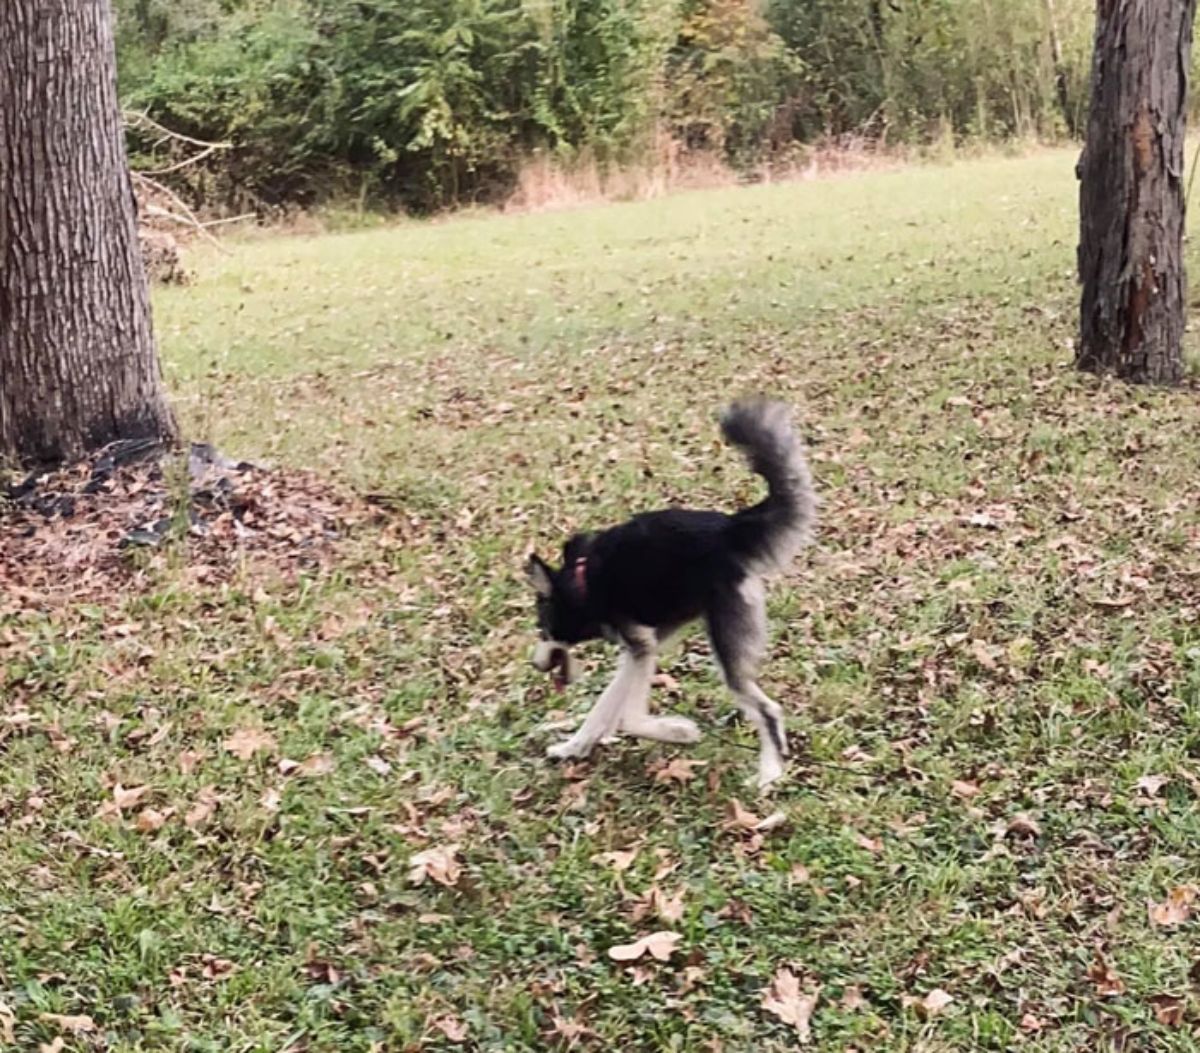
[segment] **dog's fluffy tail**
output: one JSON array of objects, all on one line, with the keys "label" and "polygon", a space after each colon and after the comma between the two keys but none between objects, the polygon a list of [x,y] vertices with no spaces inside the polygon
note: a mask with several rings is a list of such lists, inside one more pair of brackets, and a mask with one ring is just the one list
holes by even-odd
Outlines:
[{"label": "dog's fluffy tail", "polygon": [[815,523],[817,503],[810,473],[801,443],[792,428],[789,408],[782,403],[757,399],[736,402],[725,411],[720,422],[724,436],[744,453],[751,469],[766,480],[769,492],[765,500],[736,514],[732,519],[735,543],[746,559],[760,571],[784,570],[798,551],[810,540]]}]

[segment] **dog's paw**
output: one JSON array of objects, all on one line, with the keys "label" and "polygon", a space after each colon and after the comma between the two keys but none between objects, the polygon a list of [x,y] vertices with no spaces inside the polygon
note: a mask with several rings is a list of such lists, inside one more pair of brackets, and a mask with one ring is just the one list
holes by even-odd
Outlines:
[{"label": "dog's paw", "polygon": [[586,757],[590,754],[593,743],[579,740],[576,736],[548,747],[546,752],[549,757],[556,760],[579,759]]},{"label": "dog's paw", "polygon": [[680,744],[692,744],[698,742],[701,737],[701,732],[697,725],[688,718],[680,716],[663,716],[655,719],[652,723],[651,734],[647,736],[665,742]]},{"label": "dog's paw", "polygon": [[756,781],[759,792],[765,792],[783,777],[785,770],[782,759],[776,756],[768,756],[760,759],[759,769]]}]

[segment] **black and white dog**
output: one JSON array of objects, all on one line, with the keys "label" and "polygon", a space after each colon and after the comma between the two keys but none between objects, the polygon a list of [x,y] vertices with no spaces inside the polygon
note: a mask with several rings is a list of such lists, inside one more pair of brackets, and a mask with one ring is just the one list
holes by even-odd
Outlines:
[{"label": "black and white dog", "polygon": [[553,673],[559,689],[576,676],[569,645],[605,636],[621,646],[616,675],[574,735],[548,750],[554,758],[584,757],[603,739],[619,730],[635,736],[676,743],[695,743],[701,732],[684,716],[651,716],[647,704],[658,646],[684,624],[703,617],[718,666],[741,711],[756,726],[760,740],[759,785],[764,787],[781,777],[788,747],[781,708],[755,682],[767,643],[764,576],[784,569],[813,532],[816,502],[808,466],[785,405],[759,400],[734,403],[721,421],[724,436],[744,452],[753,471],[765,478],[770,492],[762,502],[734,513],[673,509],[642,514],[603,532],[576,535],[565,543],[559,570],[532,554],[525,569],[536,591],[540,635],[532,662],[540,671]]}]

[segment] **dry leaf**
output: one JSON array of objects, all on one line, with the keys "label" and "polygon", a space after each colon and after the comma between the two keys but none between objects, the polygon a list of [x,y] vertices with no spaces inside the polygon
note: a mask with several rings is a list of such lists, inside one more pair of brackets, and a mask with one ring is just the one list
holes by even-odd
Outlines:
[{"label": "dry leaf", "polygon": [[1097,951],[1095,959],[1086,974],[1092,981],[1095,987],[1097,995],[1101,997],[1114,997],[1124,993],[1125,985],[1116,972],[1111,963],[1106,961],[1101,953]]},{"label": "dry leaf", "polygon": [[38,1048],[39,1053],[61,1053],[65,1048],[65,1041],[61,1035],[55,1037],[51,1043],[39,1043]]},{"label": "dry leaf", "polygon": [[0,999],[0,1041],[10,1045],[15,1043],[14,1032],[16,1021],[16,1016],[14,1012],[4,1001]]},{"label": "dry leaf", "polygon": [[92,1017],[85,1015],[63,1015],[48,1013],[40,1013],[39,1020],[52,1024],[64,1031],[74,1034],[81,1034],[94,1032],[96,1027]]},{"label": "dry leaf", "polygon": [[973,782],[962,780],[954,780],[951,785],[952,790],[954,794],[965,799],[970,799],[977,795],[980,791],[979,786]]},{"label": "dry leaf", "polygon": [[659,961],[667,961],[675,951],[679,942],[683,938],[678,934],[667,931],[659,931],[644,937],[631,944],[614,946],[608,949],[608,955],[612,960],[621,962],[634,961],[647,954]]},{"label": "dry leaf", "polygon": [[556,1013],[552,1018],[551,1035],[565,1042],[568,1049],[572,1048],[581,1037],[588,1036],[595,1034],[592,1030],[576,1019],[563,1017]]},{"label": "dry leaf", "polygon": [[792,866],[789,875],[789,882],[792,884],[801,884],[808,883],[810,879],[810,873],[807,867],[801,863],[797,863]]},{"label": "dry leaf", "polygon": [[745,809],[737,798],[730,799],[729,806],[730,818],[723,824],[724,828],[734,830],[755,831],[761,820],[754,814]]},{"label": "dry leaf", "polygon": [[940,1013],[953,1001],[953,996],[941,988],[934,988],[926,994],[919,1004],[930,1018]]},{"label": "dry leaf", "polygon": [[385,777],[391,774],[392,768],[391,764],[383,758],[377,755],[373,755],[366,758],[366,763],[368,767],[378,775]]},{"label": "dry leaf", "polygon": [[1173,927],[1184,923],[1189,918],[1193,904],[1200,890],[1194,884],[1175,887],[1169,892],[1166,900],[1161,903],[1151,902],[1148,906],[1149,918],[1153,924],[1163,927]]},{"label": "dry leaf", "polygon": [[461,869],[456,857],[460,847],[456,843],[427,849],[410,857],[409,864],[410,868],[409,879],[411,883],[417,885],[421,884],[428,878],[446,887],[454,887],[459,880]]},{"label": "dry leaf", "polygon": [[654,782],[659,783],[675,781],[681,784],[687,783],[695,777],[694,769],[704,766],[707,762],[703,760],[680,757],[675,757],[667,763],[654,769]]},{"label": "dry leaf", "polygon": [[159,812],[153,808],[147,807],[140,812],[136,821],[136,829],[142,833],[152,833],[158,831],[165,823],[174,810]]},{"label": "dry leaf", "polygon": [[449,1041],[456,1043],[464,1043],[467,1039],[469,1031],[466,1023],[453,1016],[445,1016],[434,1021],[433,1026],[442,1032]]},{"label": "dry leaf", "polygon": [[1037,1017],[1031,1013],[1027,1012],[1021,1017],[1020,1026],[1023,1030],[1030,1032],[1035,1032],[1039,1031],[1044,1027],[1044,1023]]},{"label": "dry leaf", "polygon": [[796,1029],[799,1042],[803,1044],[811,1040],[810,1020],[819,998],[819,987],[809,991],[802,991],[799,978],[787,968],[780,968],[776,973],[770,986],[763,991],[761,1005],[765,1010]]},{"label": "dry leaf", "polygon": [[300,763],[292,770],[295,775],[302,777],[316,777],[330,774],[335,768],[335,762],[329,754],[321,753],[311,755],[304,761]]},{"label": "dry leaf", "polygon": [[1156,797],[1164,786],[1170,781],[1168,776],[1151,774],[1139,778],[1136,782],[1136,788],[1147,796],[1152,797]]},{"label": "dry leaf", "polygon": [[870,838],[861,834],[856,837],[856,843],[862,848],[874,854],[878,854],[882,852],[884,848],[883,842],[879,839],[875,838]]},{"label": "dry leaf", "polygon": [[186,750],[179,753],[177,760],[177,764],[181,773],[185,775],[191,774],[206,757],[206,752],[203,750]]},{"label": "dry leaf", "polygon": [[1148,1000],[1152,1006],[1157,1022],[1168,1027],[1180,1027],[1183,1022],[1185,1006],[1183,999],[1167,994],[1152,995]]},{"label": "dry leaf", "polygon": [[1010,835],[1035,838],[1041,835],[1040,825],[1026,813],[1019,813],[1011,818],[1007,824],[1006,833]]},{"label": "dry leaf", "polygon": [[198,792],[193,805],[185,815],[185,823],[190,829],[207,822],[215,812],[220,799],[213,784],[204,787]]},{"label": "dry leaf", "polygon": [[850,985],[845,988],[840,1004],[842,1008],[849,1012],[854,1012],[862,1008],[867,1004],[866,1000],[863,996],[861,988],[857,985]]},{"label": "dry leaf", "polygon": [[278,812],[281,802],[281,795],[278,789],[274,787],[268,787],[264,791],[260,798],[260,806],[266,811],[270,813]]},{"label": "dry leaf", "polygon": [[639,848],[635,847],[624,851],[612,851],[600,854],[596,858],[610,866],[615,871],[619,873],[625,872],[631,867],[639,852]]},{"label": "dry leaf", "polygon": [[250,761],[257,752],[274,750],[276,743],[274,736],[262,729],[256,728],[244,728],[236,731],[221,743],[224,749],[244,761]]}]

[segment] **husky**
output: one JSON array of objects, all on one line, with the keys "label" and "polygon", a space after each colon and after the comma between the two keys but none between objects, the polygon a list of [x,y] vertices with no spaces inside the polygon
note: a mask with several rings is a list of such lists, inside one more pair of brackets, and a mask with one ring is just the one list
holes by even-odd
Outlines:
[{"label": "husky", "polygon": [[532,553],[525,571],[535,591],[540,638],[533,655],[534,667],[553,676],[558,691],[577,677],[577,667],[571,646],[600,637],[620,645],[616,675],[573,736],[548,748],[551,758],[585,758],[600,741],[620,731],[633,736],[672,743],[695,743],[701,735],[694,721],[679,715],[650,715],[648,704],[657,651],[667,639],[689,622],[703,619],[719,671],[742,713],[756,727],[760,743],[758,785],[763,789],[782,776],[788,748],[782,708],[760,688],[756,678],[767,647],[764,578],[785,570],[799,550],[812,538],[817,503],[804,450],[793,430],[787,406],[759,399],[735,402],[721,417],[723,436],[742,451],[752,471],[766,479],[768,494],[761,502],[733,513],[673,508],[636,515],[624,523],[599,532],[577,534],[565,542],[558,569]]}]

